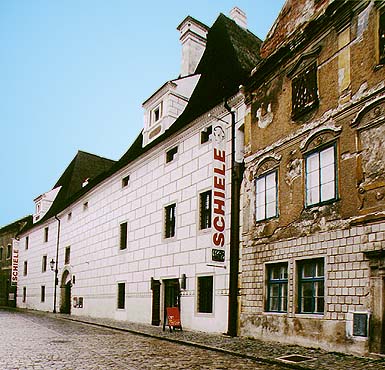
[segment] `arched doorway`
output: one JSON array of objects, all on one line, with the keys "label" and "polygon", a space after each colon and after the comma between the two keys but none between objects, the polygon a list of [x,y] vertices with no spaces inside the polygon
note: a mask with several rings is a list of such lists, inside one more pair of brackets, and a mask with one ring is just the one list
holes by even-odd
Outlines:
[{"label": "arched doorway", "polygon": [[71,276],[68,270],[64,270],[61,281],[61,299],[60,312],[63,313],[70,314],[71,312],[71,286],[72,288]]}]

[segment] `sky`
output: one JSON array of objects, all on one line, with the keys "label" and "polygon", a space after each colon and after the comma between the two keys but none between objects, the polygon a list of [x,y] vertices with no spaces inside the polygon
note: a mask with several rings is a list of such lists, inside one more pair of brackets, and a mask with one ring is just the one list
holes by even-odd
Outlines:
[{"label": "sky", "polygon": [[40,0],[0,0],[0,227],[34,212],[34,198],[51,189],[79,150],[116,160],[122,156],[139,133],[143,125],[143,112],[142,103],[165,82],[177,77],[180,73],[181,49],[177,27],[188,14],[210,27],[221,12],[227,16],[234,5],[246,12],[249,30],[262,39],[266,36],[284,4],[284,0],[195,0],[187,2],[176,0],[157,1],[107,0],[68,0],[64,1]]}]

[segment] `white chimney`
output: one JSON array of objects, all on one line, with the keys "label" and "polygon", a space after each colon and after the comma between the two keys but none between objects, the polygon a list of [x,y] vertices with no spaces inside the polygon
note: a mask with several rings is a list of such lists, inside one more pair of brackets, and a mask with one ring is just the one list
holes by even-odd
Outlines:
[{"label": "white chimney", "polygon": [[187,16],[177,28],[180,33],[180,39],[182,46],[181,76],[182,77],[190,75],[194,73],[197,66],[202,56],[205,49],[206,43],[206,37],[209,27],[189,16]]},{"label": "white chimney", "polygon": [[239,26],[245,29],[247,29],[247,18],[246,13],[237,7],[234,7],[230,12],[230,18],[236,22]]}]

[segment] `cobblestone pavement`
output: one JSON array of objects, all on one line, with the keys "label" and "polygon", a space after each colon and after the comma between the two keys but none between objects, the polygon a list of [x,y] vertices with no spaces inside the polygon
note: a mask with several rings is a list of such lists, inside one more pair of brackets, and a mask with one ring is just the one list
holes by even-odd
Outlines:
[{"label": "cobblestone pavement", "polygon": [[0,310],[0,370],[17,369],[161,369],[247,369],[273,370],[282,369],[282,366],[263,363],[250,359],[194,346],[178,343],[126,332],[97,327],[74,321],[64,320],[51,314],[41,314],[33,312],[7,311]]},{"label": "cobblestone pavement", "polygon": [[[45,313],[34,311],[0,311],[0,369],[174,369],[253,369],[272,370],[290,368],[305,370],[342,370],[385,369],[385,358],[365,358],[291,345],[285,345],[260,341],[246,338],[232,338],[219,334],[210,334],[185,330],[170,332],[159,327],[113,320]],[[300,363],[284,363],[278,358],[294,354],[311,358]]]}]

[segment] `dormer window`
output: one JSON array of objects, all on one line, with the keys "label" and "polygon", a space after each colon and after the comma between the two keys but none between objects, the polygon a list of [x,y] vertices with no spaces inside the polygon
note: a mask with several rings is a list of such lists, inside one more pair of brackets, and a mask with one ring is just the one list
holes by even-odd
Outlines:
[{"label": "dormer window", "polygon": [[36,204],[36,214],[39,214],[41,211],[41,203],[40,202]]},{"label": "dormer window", "polygon": [[151,125],[155,124],[157,122],[161,119],[162,115],[162,103],[159,103],[151,112],[151,119],[150,121]]}]

